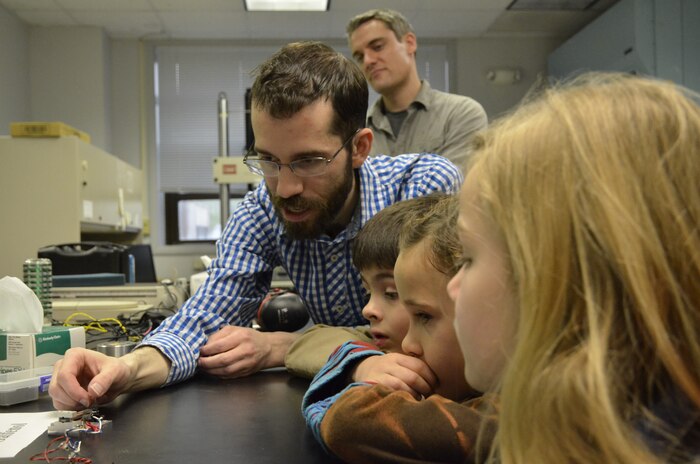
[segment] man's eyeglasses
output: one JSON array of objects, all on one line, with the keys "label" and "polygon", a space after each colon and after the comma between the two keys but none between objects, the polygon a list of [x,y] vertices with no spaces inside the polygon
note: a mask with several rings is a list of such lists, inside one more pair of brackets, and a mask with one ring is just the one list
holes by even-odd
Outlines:
[{"label": "man's eyeglasses", "polygon": [[361,129],[357,129],[351,136],[346,139],[338,150],[329,158],[318,156],[302,158],[286,164],[260,158],[258,154],[252,149],[245,155],[243,162],[249,169],[252,173],[267,177],[277,177],[282,167],[287,166],[296,175],[302,177],[310,177],[322,175],[326,172],[328,166],[354,137]]}]

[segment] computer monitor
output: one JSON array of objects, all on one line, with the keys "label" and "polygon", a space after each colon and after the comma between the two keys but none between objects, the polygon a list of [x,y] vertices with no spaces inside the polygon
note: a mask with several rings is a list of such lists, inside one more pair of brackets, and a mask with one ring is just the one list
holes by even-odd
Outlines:
[{"label": "computer monitor", "polygon": [[137,283],[151,283],[158,282],[156,275],[152,251],[150,244],[138,244],[129,246],[126,253],[133,255],[135,262],[135,277],[134,281]]}]

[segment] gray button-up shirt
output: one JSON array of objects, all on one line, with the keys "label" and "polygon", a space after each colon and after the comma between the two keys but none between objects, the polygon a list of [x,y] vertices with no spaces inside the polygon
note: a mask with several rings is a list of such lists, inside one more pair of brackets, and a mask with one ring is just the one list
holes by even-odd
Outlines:
[{"label": "gray button-up shirt", "polygon": [[437,153],[447,158],[462,169],[467,159],[469,139],[476,132],[487,127],[488,118],[483,108],[476,100],[465,96],[447,93],[432,89],[427,81],[423,80],[419,93],[408,109],[408,114],[397,137],[393,132],[390,123],[384,111],[384,105],[380,97],[369,110],[368,125],[374,132],[374,140],[371,155],[383,154],[393,156],[408,153]]}]

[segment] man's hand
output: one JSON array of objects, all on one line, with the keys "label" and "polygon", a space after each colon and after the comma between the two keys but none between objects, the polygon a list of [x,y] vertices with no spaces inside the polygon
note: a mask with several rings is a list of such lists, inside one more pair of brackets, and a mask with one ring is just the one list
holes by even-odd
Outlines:
[{"label": "man's hand", "polygon": [[437,383],[437,379],[435,375],[425,362],[417,358],[398,353],[390,353],[382,356],[371,356],[361,361],[356,367],[352,377],[353,381],[361,381],[381,384],[393,389],[407,391],[417,399],[428,396],[432,393]]},{"label": "man's hand", "polygon": [[226,326],[219,331],[210,336],[206,344],[200,350],[199,368],[204,372],[222,378],[236,378],[246,376],[267,368],[283,366],[286,353],[292,343],[299,335],[285,332],[260,332],[250,328],[231,326]]},{"label": "man's hand", "polygon": [[95,403],[108,403],[122,393],[158,386],[166,380],[170,367],[169,362],[157,349],[150,347],[143,347],[121,358],[113,358],[100,353],[82,348],[73,348],[67,351],[64,357],[55,364],[49,390],[55,408],[61,410],[76,410],[85,408]]},{"label": "man's hand", "polygon": [[123,392],[131,375],[129,367],[120,359],[107,356],[103,354],[81,348],[74,348],[67,351],[64,357],[55,364],[53,373],[49,388],[49,393],[53,400],[54,408],[61,410],[74,410],[86,408],[96,402],[105,403],[110,401]]}]

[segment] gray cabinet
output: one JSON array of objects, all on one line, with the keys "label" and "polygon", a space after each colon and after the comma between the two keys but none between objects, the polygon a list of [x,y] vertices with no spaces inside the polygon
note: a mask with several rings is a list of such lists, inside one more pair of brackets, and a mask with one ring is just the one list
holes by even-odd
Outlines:
[{"label": "gray cabinet", "polygon": [[700,91],[700,15],[700,0],[621,0],[551,53],[548,59],[548,71],[551,76],[559,78],[586,71],[618,71],[649,75],[673,81],[696,91]]}]

